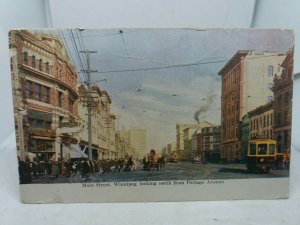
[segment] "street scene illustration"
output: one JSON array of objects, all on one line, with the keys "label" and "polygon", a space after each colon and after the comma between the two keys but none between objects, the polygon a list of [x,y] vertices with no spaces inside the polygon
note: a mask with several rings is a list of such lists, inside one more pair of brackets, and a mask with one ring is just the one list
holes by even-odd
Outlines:
[{"label": "street scene illustration", "polygon": [[294,36],[290,30],[212,29],[105,29],[99,30],[77,29],[52,29],[12,30],[9,34],[10,59],[19,175],[21,184],[52,183],[112,182],[119,181],[151,181],[266,178],[289,177],[292,112]]}]

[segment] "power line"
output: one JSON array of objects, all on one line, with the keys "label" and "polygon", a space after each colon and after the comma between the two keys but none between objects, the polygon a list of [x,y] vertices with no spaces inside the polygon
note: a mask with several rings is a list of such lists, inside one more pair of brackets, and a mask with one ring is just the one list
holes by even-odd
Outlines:
[{"label": "power line", "polygon": [[[222,60],[205,62],[199,62],[184,64],[178,64],[166,66],[160,67],[139,68],[135,69],[114,70],[104,71],[98,71],[94,73],[115,73],[128,72],[145,71],[156,70],[174,68],[185,67],[192,66],[203,65],[221,63],[230,61],[227,58],[226,60]],[[255,57],[247,58],[248,60],[260,58],[271,57],[275,56],[279,56],[279,54],[273,54],[275,55],[271,55],[263,56],[263,55]]]},{"label": "power line", "polygon": [[227,60],[218,60],[220,61],[203,62],[194,63],[188,64],[183,64],[173,65],[161,67],[156,67],[142,68],[132,69],[118,70],[100,71],[96,73],[112,73],[129,72],[142,71],[157,70],[164,69],[175,68],[182,67],[193,66],[207,64],[211,64],[225,62],[229,61]]},{"label": "power line", "polygon": [[[78,59],[79,64],[81,67],[82,71],[85,71],[81,58],[79,52],[74,36],[72,30],[68,29],[69,33],[72,37],[71,42],[72,40],[72,43],[75,49],[75,54],[77,57],[77,61]],[[88,76],[86,72],[84,72],[85,76],[85,79],[88,80]]]},{"label": "power line", "polygon": [[[65,39],[62,31],[58,30],[58,34],[60,38],[63,42],[66,47],[67,50],[70,56],[72,62],[75,68],[76,68],[75,60],[73,58],[70,50],[66,40]],[[83,82],[81,77],[79,76],[78,75],[80,82]]]}]

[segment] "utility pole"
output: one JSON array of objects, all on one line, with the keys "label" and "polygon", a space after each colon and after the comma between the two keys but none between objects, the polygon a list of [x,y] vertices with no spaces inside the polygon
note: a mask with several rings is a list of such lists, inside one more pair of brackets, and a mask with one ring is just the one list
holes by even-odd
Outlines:
[{"label": "utility pole", "polygon": [[97,72],[90,69],[90,58],[89,54],[92,53],[97,53],[97,51],[93,51],[87,50],[85,51],[80,51],[80,53],[84,53],[86,54],[87,62],[87,70],[82,72],[86,72],[87,74],[87,79],[88,95],[87,103],[88,117],[88,159],[91,160],[92,160],[92,104],[93,98],[91,95],[92,92],[91,87],[91,78],[90,76],[92,72]]}]

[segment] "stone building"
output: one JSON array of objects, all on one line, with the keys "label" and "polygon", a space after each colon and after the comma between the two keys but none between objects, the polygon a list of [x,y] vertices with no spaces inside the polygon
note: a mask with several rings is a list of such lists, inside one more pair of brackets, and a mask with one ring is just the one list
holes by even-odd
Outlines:
[{"label": "stone building", "polygon": [[92,159],[106,159],[113,158],[113,159],[117,157],[116,149],[115,130],[115,117],[110,108],[111,102],[110,98],[107,92],[102,90],[97,86],[92,86],[90,91],[85,86],[81,85],[78,90],[80,96],[80,100],[78,105],[79,123],[83,128],[82,132],[78,134],[78,138],[82,149],[85,149],[86,154],[88,154],[88,118],[87,113],[89,100],[93,111],[91,112],[92,116]]},{"label": "stone building", "polygon": [[259,54],[254,51],[246,50],[239,50],[225,65],[218,73],[222,78],[221,103],[221,159],[224,161],[239,161],[241,157],[240,151],[241,147],[240,126],[240,122],[245,114],[250,111],[273,100],[273,93],[271,89],[273,85],[273,80],[276,74],[281,74],[281,69],[280,64],[284,61],[285,54],[266,52]]},{"label": "stone building", "polygon": [[[194,131],[199,128],[201,129],[203,127],[207,126],[211,126],[212,124],[206,121],[195,124],[187,124],[177,123],[176,126],[176,152],[179,158],[179,160],[184,160],[185,156],[184,149],[184,131],[186,128],[193,129],[194,129]],[[191,136],[190,134],[189,136]]]},{"label": "stone building", "polygon": [[9,44],[11,61],[13,94],[17,147],[18,156],[23,160],[32,154],[39,161],[46,161],[52,159],[56,160],[70,156],[66,145],[71,141],[76,141],[75,135],[66,133],[64,134],[60,133],[60,127],[72,127],[77,126],[77,101],[78,97],[77,88],[77,75],[73,66],[71,65],[69,57],[62,42],[56,36],[41,34],[34,34],[24,30],[18,31],[11,31],[9,35]]},{"label": "stone building", "polygon": [[294,52],[291,48],[287,53],[286,57],[281,65],[282,69],[280,76],[275,76],[274,81],[274,85],[272,89],[274,94],[274,138],[277,142],[277,147],[278,152],[289,152],[291,145],[291,132],[292,110],[293,83],[293,58]]},{"label": "stone building", "polygon": [[135,127],[133,127],[126,130],[118,131],[116,132],[117,142],[117,150],[116,150],[121,156],[122,157],[134,156],[136,158],[141,158],[145,156],[149,153],[147,150],[147,129]]},{"label": "stone building", "polygon": [[211,127],[206,127],[201,129],[201,134],[200,132],[197,136],[199,145],[199,151],[198,151],[202,161],[205,162],[218,162],[220,159],[220,150],[221,138],[220,140],[221,131],[220,133],[221,127],[219,126],[209,126]]}]

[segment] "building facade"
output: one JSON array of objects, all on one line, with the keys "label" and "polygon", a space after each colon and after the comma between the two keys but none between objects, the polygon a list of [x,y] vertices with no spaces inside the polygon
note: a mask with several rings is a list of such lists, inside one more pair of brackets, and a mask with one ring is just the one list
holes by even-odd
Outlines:
[{"label": "building facade", "polygon": [[197,136],[199,145],[199,155],[200,157],[202,162],[218,162],[220,159],[220,146],[221,142],[220,138],[221,132],[220,133],[221,127],[219,126],[209,126],[211,127],[206,127],[201,129],[201,134],[200,132]]},{"label": "building facade", "polygon": [[141,128],[133,127],[129,129],[121,131],[116,131],[116,138],[117,140],[116,147],[117,145],[116,152],[122,157],[134,156],[136,158],[141,158],[147,155],[148,154],[147,149],[147,129]]},{"label": "building facade", "polygon": [[65,134],[60,133],[60,128],[77,126],[78,113],[77,112],[77,101],[78,97],[77,88],[77,75],[62,42],[56,36],[40,34],[34,34],[24,30],[18,31],[11,31],[9,35],[9,42],[11,61],[14,110],[17,141],[18,157],[22,160],[33,154],[37,161],[59,160],[70,156],[66,146],[69,141],[76,141],[76,137],[72,134],[65,133]]},{"label": "building facade", "polygon": [[249,139],[253,139],[258,136],[262,136],[267,137],[271,139],[273,139],[273,126],[274,116],[273,105],[273,101],[267,104],[256,108],[248,113],[249,117]]},{"label": "building facade", "polygon": [[285,54],[266,52],[259,54],[254,51],[246,50],[239,50],[226,64],[218,73],[222,78],[221,103],[221,155],[221,159],[224,161],[237,161],[241,160],[241,156],[240,152],[241,148],[240,126],[240,122],[245,114],[250,111],[273,100],[273,94],[272,89],[274,76],[281,73],[281,68],[280,66],[283,61]]},{"label": "building facade", "polygon": [[291,145],[291,132],[292,110],[293,83],[293,58],[294,52],[291,48],[287,53],[287,54],[281,66],[283,70],[280,76],[275,76],[274,81],[274,85],[272,89],[274,93],[274,138],[277,142],[277,147],[278,152],[289,152]]},{"label": "building facade", "polygon": [[[206,126],[211,126],[212,124],[206,121],[205,121],[194,124],[187,124],[177,123],[176,126],[176,152],[179,158],[179,160],[183,160],[185,159],[184,146],[184,130],[188,128],[190,129],[194,129],[194,131],[199,128],[201,129],[202,128]],[[192,132],[191,135],[187,135],[191,138]]]},{"label": "building facade", "polygon": [[192,158],[192,139],[194,132],[195,134],[196,128],[190,128],[188,127],[183,130],[184,147],[183,154],[184,157],[183,160],[188,161],[190,161]]},{"label": "building facade", "polygon": [[102,90],[97,86],[93,86],[89,91],[86,86],[81,85],[78,89],[78,92],[80,96],[80,100],[78,104],[79,122],[80,126],[83,127],[82,132],[78,133],[78,139],[83,151],[85,148],[85,152],[88,156],[88,117],[87,112],[90,103],[92,119],[92,159],[113,159],[117,157],[115,135],[115,117],[110,108],[111,102],[110,98],[107,92]]},{"label": "building facade", "polygon": [[133,127],[129,129],[129,144],[131,151],[135,157],[140,157],[140,158],[148,154],[147,149],[147,131],[146,129]]}]

